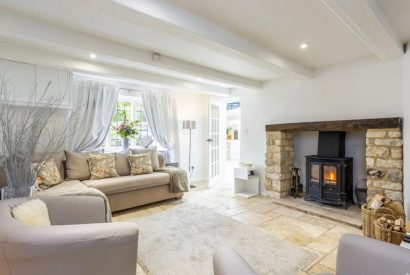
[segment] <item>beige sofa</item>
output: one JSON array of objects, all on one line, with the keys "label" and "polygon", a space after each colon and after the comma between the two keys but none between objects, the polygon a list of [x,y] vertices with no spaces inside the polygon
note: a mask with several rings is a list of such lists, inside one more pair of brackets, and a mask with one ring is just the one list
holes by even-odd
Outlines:
[{"label": "beige sofa", "polygon": [[[89,188],[94,188],[101,191],[107,196],[112,212],[156,202],[169,199],[181,199],[184,193],[173,193],[169,192],[170,176],[164,172],[155,172],[151,174],[138,175],[136,176],[130,175],[128,164],[124,159],[124,154],[117,158],[116,165],[117,172],[121,175],[118,177],[94,180],[90,180],[86,173],[89,172],[85,153],[60,152],[54,155],[54,159],[60,172],[61,176],[65,179],[62,183],[42,191],[38,192],[38,195],[61,195],[71,192],[75,192]],[[159,167],[165,166],[162,155],[157,155]],[[76,157],[74,161],[68,158]],[[84,156],[82,160],[80,154]],[[78,170],[82,170],[80,174]]]},{"label": "beige sofa", "polygon": [[114,274],[129,275],[135,275],[138,243],[138,228],[136,224],[127,222],[111,223],[106,223],[105,209],[103,199],[98,197],[67,196],[59,197],[40,197],[47,205],[51,226],[33,227],[27,226],[19,222],[12,217],[12,208],[30,199],[28,198],[15,199],[0,201],[0,275],[72,275],[110,275]]}]

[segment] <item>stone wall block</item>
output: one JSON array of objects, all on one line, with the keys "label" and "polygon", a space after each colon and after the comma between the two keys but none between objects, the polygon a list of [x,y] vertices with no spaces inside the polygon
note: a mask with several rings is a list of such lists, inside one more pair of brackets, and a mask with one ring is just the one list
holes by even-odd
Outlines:
[{"label": "stone wall block", "polygon": [[367,146],[372,145],[374,145],[374,139],[372,138],[366,138],[366,144]]},{"label": "stone wall block", "polygon": [[394,191],[386,190],[385,192],[385,196],[390,199],[394,201],[401,202],[403,201],[403,195],[401,191]]},{"label": "stone wall block", "polygon": [[286,178],[286,175],[285,174],[277,173],[267,173],[265,174],[266,178],[273,180],[281,180]]},{"label": "stone wall block", "polygon": [[293,145],[293,141],[292,140],[284,139],[275,139],[274,141],[274,145]]},{"label": "stone wall block", "polygon": [[374,187],[382,189],[386,189],[398,191],[402,191],[403,187],[401,183],[399,182],[395,182],[380,180],[373,180],[375,181],[371,181],[371,186]]},{"label": "stone wall block", "polygon": [[390,130],[392,131],[388,131],[388,136],[394,138],[400,138],[402,137],[402,133],[401,130]]},{"label": "stone wall block", "polygon": [[384,139],[375,139],[374,142],[375,145],[384,146],[389,146],[400,147],[404,144],[403,143],[402,139],[394,139],[386,138]]},{"label": "stone wall block", "polygon": [[384,195],[384,193],[382,189],[368,188],[367,193],[367,198],[370,199],[377,194]]},{"label": "stone wall block", "polygon": [[403,161],[402,160],[384,159],[377,159],[376,163],[376,167],[391,168],[398,168],[402,169],[403,165]]},{"label": "stone wall block", "polygon": [[386,130],[368,130],[366,134],[366,137],[375,138],[382,138],[386,136],[387,132]]},{"label": "stone wall block", "polygon": [[290,181],[288,180],[272,180],[272,190],[274,191],[283,192],[287,192],[288,190],[288,186],[290,186]]},{"label": "stone wall block", "polygon": [[286,146],[272,145],[268,145],[267,148],[267,152],[277,153],[280,152],[289,152],[289,151]]},{"label": "stone wall block", "polygon": [[266,190],[272,190],[272,180],[270,179],[265,177],[265,186]]},{"label": "stone wall block", "polygon": [[369,167],[374,167],[375,161],[375,159],[371,157],[367,157],[366,160],[366,166]]},{"label": "stone wall block", "polygon": [[389,148],[385,147],[371,146],[367,146],[366,151],[366,156],[375,157],[380,157],[385,158],[389,156],[389,152],[390,152]]},{"label": "stone wall block", "polygon": [[387,169],[385,174],[384,178],[391,181],[397,181],[402,182],[403,180],[403,171],[399,169]]},{"label": "stone wall block", "polygon": [[391,151],[391,158],[398,159],[403,159],[403,150],[402,148],[396,149],[397,148],[392,148]]},{"label": "stone wall block", "polygon": [[271,132],[267,132],[267,138],[270,139],[279,140],[284,139],[288,139],[287,137],[287,133],[282,131],[275,131]]}]

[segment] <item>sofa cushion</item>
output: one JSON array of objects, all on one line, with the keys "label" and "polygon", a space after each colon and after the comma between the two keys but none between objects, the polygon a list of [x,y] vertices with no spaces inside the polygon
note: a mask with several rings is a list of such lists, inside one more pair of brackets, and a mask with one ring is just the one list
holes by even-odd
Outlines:
[{"label": "sofa cushion", "polygon": [[87,159],[88,155],[93,153],[95,154],[100,152],[98,151],[92,151],[84,153],[79,153],[75,152],[65,151],[66,159],[66,179],[71,180],[85,180],[90,179],[91,176],[89,168]]},{"label": "sofa cushion", "polygon": [[44,202],[38,199],[33,199],[25,202],[17,206],[12,209],[12,214],[15,219],[25,225],[32,226],[49,226],[51,225],[47,206]]},{"label": "sofa cushion", "polygon": [[88,180],[81,182],[89,187],[95,188],[106,194],[111,194],[125,192],[134,190],[147,188],[169,184],[169,175],[166,173],[157,172],[150,174],[146,174],[135,176],[127,176],[95,180]]},{"label": "sofa cushion", "polygon": [[115,160],[116,158],[115,154],[90,154],[87,158],[88,163],[90,170],[91,178],[92,180],[108,178],[114,177],[118,177],[119,176],[116,170]]},{"label": "sofa cushion", "polygon": [[61,183],[50,188],[43,190],[35,192],[34,196],[40,196],[45,195],[49,196],[50,195],[61,195],[72,192],[86,189],[89,188],[80,182],[81,181],[75,180],[70,180],[68,181],[64,181]]},{"label": "sofa cushion", "polygon": [[115,165],[117,173],[121,176],[126,176],[131,175],[130,165],[129,164],[128,159],[128,155],[130,155],[129,151],[125,152],[116,153],[116,156]]},{"label": "sofa cushion", "polygon": [[37,175],[36,184],[39,189],[43,190],[49,188],[53,186],[61,183],[62,181],[58,168],[53,158],[51,158],[47,161],[43,161],[39,163],[34,163],[33,166],[35,172],[36,170]]},{"label": "sofa cushion", "polygon": [[146,154],[137,154],[128,156],[128,160],[130,165],[131,170],[131,174],[134,175],[149,174],[153,173],[153,168],[150,156],[148,153],[144,153]]},{"label": "sofa cushion", "polygon": [[142,154],[146,153],[150,154],[152,165],[153,169],[156,170],[160,168],[157,149],[156,147],[151,147],[147,148],[139,148],[131,149],[131,153],[134,154]]},{"label": "sofa cushion", "polygon": [[[66,160],[65,153],[64,151],[58,151],[60,152],[53,153],[51,157],[52,157],[57,166],[61,178],[63,179],[65,178],[65,174],[63,162]],[[35,153],[33,159],[32,163],[36,163],[40,162],[42,157],[44,158],[43,154],[41,153]]]}]

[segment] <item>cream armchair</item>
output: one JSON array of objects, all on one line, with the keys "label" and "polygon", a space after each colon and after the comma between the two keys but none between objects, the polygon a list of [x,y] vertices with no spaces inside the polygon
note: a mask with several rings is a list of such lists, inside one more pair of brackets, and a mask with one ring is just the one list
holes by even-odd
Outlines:
[{"label": "cream armchair", "polygon": [[114,274],[129,275],[136,275],[137,248],[138,244],[138,227],[132,223],[105,223],[105,211],[103,199],[98,197],[72,196],[40,197],[47,205],[52,226],[40,227],[28,227],[15,220],[12,216],[11,209],[27,200],[28,198],[0,201],[0,275],[7,275],[89,275],[110,275]]}]

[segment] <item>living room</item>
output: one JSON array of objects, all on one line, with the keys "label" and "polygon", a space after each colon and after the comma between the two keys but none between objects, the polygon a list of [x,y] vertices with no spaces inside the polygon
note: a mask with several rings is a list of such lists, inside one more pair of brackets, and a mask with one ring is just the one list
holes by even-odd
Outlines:
[{"label": "living room", "polygon": [[0,148],[2,157],[0,176],[0,275],[50,274],[225,274],[410,274],[409,168],[410,152],[407,148],[410,125],[410,57],[408,52],[410,4],[407,0],[235,1],[137,0],[67,0],[51,1],[0,0]]}]

